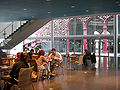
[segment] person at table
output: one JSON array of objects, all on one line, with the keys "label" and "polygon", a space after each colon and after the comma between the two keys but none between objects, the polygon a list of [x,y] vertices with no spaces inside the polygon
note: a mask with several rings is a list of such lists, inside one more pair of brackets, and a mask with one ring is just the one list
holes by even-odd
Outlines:
[{"label": "person at table", "polygon": [[6,87],[7,85],[7,89],[5,90],[10,90],[11,86],[12,88],[12,84],[17,84],[18,84],[17,79],[18,81],[19,73],[21,68],[29,68],[29,67],[26,61],[26,56],[22,53],[21,52],[20,59],[20,60],[14,64],[12,68],[10,73],[10,77],[9,81],[11,84],[7,83]]},{"label": "person at table", "polygon": [[47,67],[48,66],[47,62],[48,63],[47,59],[44,57],[45,53],[45,51],[44,50],[40,50],[38,54],[38,59],[36,61],[38,66],[38,70],[43,69],[47,69],[49,74],[50,75],[55,76],[55,74],[53,74],[49,71]]},{"label": "person at table", "polygon": [[45,55],[45,51],[44,50],[40,50],[38,53],[38,56],[36,61],[38,66],[38,69],[44,69],[45,68],[44,66],[47,62],[48,64],[48,62],[44,56]]},{"label": "person at table", "polygon": [[60,62],[61,64],[62,60],[62,57],[60,53],[55,50],[57,49],[53,48],[51,51],[51,53],[48,57],[49,60],[56,60]]},{"label": "person at table", "polygon": [[50,65],[50,70],[52,73],[55,69],[55,67],[59,67],[63,60],[62,61],[62,57],[60,53],[55,51],[57,50],[54,48],[51,50],[51,54],[46,58],[51,62]]}]

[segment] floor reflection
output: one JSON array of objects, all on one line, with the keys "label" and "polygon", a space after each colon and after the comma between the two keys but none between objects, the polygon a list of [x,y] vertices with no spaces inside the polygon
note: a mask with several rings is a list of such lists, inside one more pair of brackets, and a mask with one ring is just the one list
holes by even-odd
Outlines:
[{"label": "floor reflection", "polygon": [[[108,57],[102,57],[101,60],[101,66],[102,67],[98,68],[98,61],[97,64],[96,63],[95,67],[93,67],[89,69],[90,68],[76,69],[72,70],[66,69],[63,70],[62,75],[59,71],[59,74],[53,79],[48,80],[40,81],[36,83],[34,83],[34,85],[36,88],[36,90],[120,90],[120,70],[116,71],[113,67],[114,67],[114,58],[109,58],[109,62],[108,59]],[[120,69],[120,58],[118,60],[119,62],[118,65]]]}]

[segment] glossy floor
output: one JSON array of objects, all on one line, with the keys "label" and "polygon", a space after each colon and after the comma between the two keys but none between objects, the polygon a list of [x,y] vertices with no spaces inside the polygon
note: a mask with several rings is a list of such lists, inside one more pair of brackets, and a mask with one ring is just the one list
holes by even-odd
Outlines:
[{"label": "glossy floor", "polygon": [[91,69],[74,70],[63,70],[59,71],[58,75],[53,79],[40,81],[36,83],[34,83],[34,86],[36,90],[120,90],[120,71],[116,71],[112,69],[113,70],[106,69],[105,71],[104,69],[93,68]]}]

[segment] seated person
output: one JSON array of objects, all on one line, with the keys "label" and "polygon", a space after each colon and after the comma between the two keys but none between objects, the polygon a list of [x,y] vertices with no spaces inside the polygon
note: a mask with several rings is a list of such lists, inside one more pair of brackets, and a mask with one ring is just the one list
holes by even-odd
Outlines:
[{"label": "seated person", "polygon": [[17,84],[18,84],[18,80],[17,82],[19,75],[20,69],[23,68],[29,68],[29,67],[26,61],[26,56],[22,53],[21,52],[20,59],[20,60],[14,64],[10,73],[10,77],[9,81],[11,84],[7,83],[6,87],[7,85],[6,90],[10,90],[11,86],[12,88],[12,84]]},{"label": "seated person", "polygon": [[48,62],[45,58],[44,56],[45,52],[44,50],[40,50],[38,54],[38,57],[36,61],[38,66],[39,71],[40,69],[44,69],[45,67],[44,68],[45,63],[49,63]]},{"label": "seated person", "polygon": [[60,53],[58,51],[57,53],[54,47],[51,51],[51,54],[46,58],[51,61],[50,66],[51,72],[54,71],[56,65],[57,67],[61,64],[59,63],[62,63],[63,59],[62,61],[62,57]]},{"label": "seated person", "polygon": [[48,57],[49,60],[56,60],[60,62],[62,62],[62,57],[60,53],[58,51],[57,53],[54,47],[51,51],[51,53]]},{"label": "seated person", "polygon": [[[43,69],[47,69],[48,63],[47,65],[48,62],[44,56],[45,55],[45,51],[44,50],[40,50],[38,54],[38,59],[36,61],[38,66],[38,70]],[[48,70],[49,75],[53,75],[54,77],[54,74],[53,74]]]}]

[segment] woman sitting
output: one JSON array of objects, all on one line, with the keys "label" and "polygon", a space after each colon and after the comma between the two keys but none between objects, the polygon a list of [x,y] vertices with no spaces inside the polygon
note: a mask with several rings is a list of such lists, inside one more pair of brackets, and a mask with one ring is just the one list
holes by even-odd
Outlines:
[{"label": "woman sitting", "polygon": [[40,50],[38,54],[37,61],[36,61],[38,66],[38,70],[43,69],[45,69],[45,66],[48,62],[44,56],[45,52],[44,50]]},{"label": "woman sitting", "polygon": [[53,74],[49,71],[47,67],[48,67],[48,63],[47,65],[48,62],[44,56],[45,55],[45,51],[44,50],[40,50],[38,54],[38,57],[36,61],[38,66],[38,70],[40,70],[47,69],[47,70],[49,74],[50,75],[54,76],[54,74]]}]

